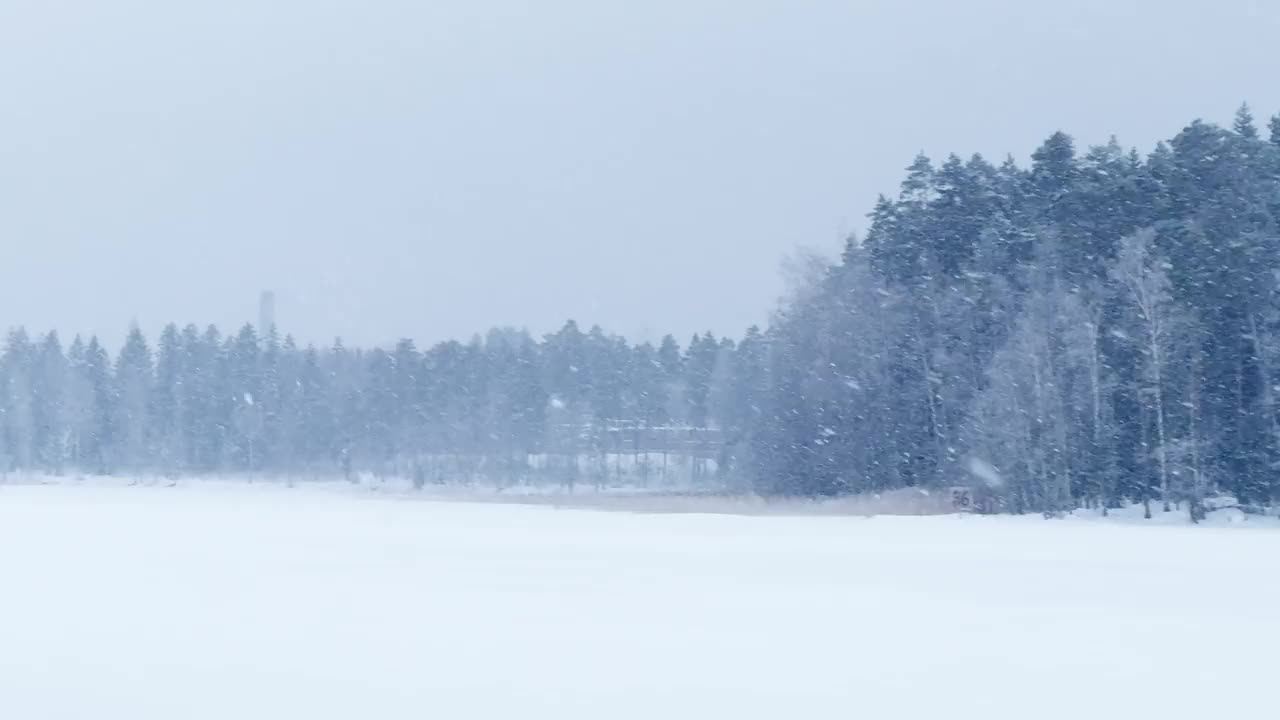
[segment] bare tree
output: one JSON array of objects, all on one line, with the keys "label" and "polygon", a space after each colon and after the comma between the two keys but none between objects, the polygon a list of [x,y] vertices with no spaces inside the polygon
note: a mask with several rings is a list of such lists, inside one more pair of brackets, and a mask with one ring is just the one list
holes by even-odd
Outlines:
[{"label": "bare tree", "polygon": [[1168,365],[1177,331],[1178,317],[1171,295],[1166,263],[1154,250],[1154,231],[1143,230],[1123,240],[1116,260],[1110,272],[1140,335],[1132,340],[1139,345],[1143,359],[1145,384],[1142,395],[1149,397],[1155,424],[1156,438],[1155,452],[1163,511],[1171,511],[1169,452],[1170,443],[1166,409]]},{"label": "bare tree", "polygon": [[1081,462],[1082,449],[1076,445],[1073,418],[1096,411],[1101,425],[1101,410],[1092,411],[1094,389],[1101,393],[1101,378],[1088,319],[1094,316],[1083,299],[1048,272],[1037,270],[1028,278],[1029,295],[1008,339],[991,360],[986,387],[975,398],[965,432],[970,458],[992,471],[979,474],[989,484],[992,477],[1001,477],[1001,485],[991,490],[1015,511],[1036,510],[1050,514],[1068,511],[1074,504],[1073,479]]}]

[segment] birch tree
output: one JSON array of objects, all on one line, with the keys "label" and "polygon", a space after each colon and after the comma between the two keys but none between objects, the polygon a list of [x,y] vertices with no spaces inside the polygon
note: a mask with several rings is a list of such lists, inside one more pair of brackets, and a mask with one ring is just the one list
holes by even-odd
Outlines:
[{"label": "birch tree", "polygon": [[1155,426],[1155,456],[1163,512],[1171,511],[1171,496],[1169,458],[1170,441],[1166,406],[1169,360],[1176,340],[1178,313],[1171,296],[1167,262],[1154,251],[1154,232],[1143,230],[1123,240],[1110,275],[1138,334],[1130,340],[1138,344],[1143,362],[1144,387],[1140,395],[1148,399]]}]

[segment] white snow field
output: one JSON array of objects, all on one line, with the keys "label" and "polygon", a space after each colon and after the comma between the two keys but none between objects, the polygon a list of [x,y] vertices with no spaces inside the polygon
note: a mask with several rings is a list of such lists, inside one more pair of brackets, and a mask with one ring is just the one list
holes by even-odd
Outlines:
[{"label": "white snow field", "polygon": [[762,517],[623,513],[435,501],[319,489],[185,483],[176,487],[0,486],[0,717],[27,720],[494,718],[1109,718],[1274,717],[1280,639],[1280,533],[1271,530],[977,517]]}]

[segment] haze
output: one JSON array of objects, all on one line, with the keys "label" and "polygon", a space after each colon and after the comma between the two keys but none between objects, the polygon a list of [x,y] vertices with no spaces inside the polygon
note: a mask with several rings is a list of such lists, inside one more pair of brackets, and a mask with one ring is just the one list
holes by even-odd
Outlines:
[{"label": "haze", "polygon": [[860,229],[878,191],[893,191],[915,152],[1026,156],[1051,131],[1064,128],[1082,144],[1105,142],[1111,133],[1143,150],[1197,116],[1224,122],[1243,99],[1251,102],[1261,122],[1280,107],[1274,52],[1280,6],[1247,1],[923,2],[615,2],[222,0],[215,2],[0,0],[0,325],[100,334],[115,342],[133,320],[152,333],[167,320],[234,325],[254,319],[259,290],[276,290],[280,325],[307,341],[375,344],[410,335],[423,344],[509,324],[544,333],[570,317],[641,339],[705,330],[733,334],[765,319],[781,289],[778,262],[797,245],[837,250],[847,233]]}]

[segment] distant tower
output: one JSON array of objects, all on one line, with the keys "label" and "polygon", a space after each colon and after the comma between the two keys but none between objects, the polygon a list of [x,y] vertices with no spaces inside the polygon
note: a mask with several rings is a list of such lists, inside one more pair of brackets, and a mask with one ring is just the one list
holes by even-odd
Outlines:
[{"label": "distant tower", "polygon": [[270,334],[275,325],[275,294],[271,291],[263,291],[260,296],[258,324],[257,330],[260,337],[264,339]]}]

